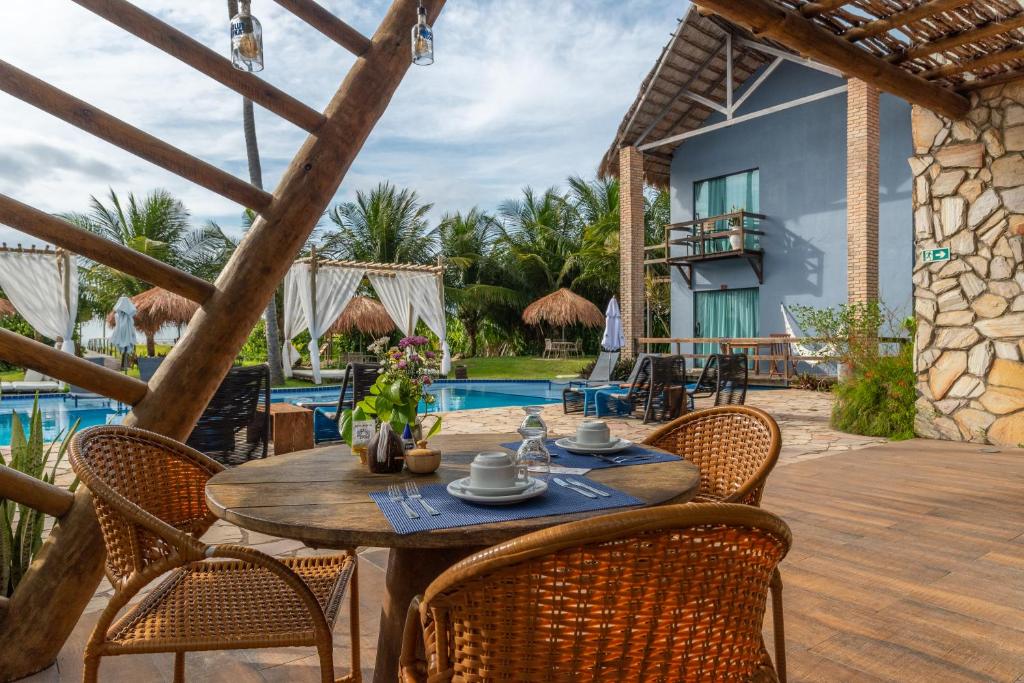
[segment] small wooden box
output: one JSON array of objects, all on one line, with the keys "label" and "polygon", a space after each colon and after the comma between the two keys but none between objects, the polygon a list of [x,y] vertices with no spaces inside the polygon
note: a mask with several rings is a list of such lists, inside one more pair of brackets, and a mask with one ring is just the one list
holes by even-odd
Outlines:
[{"label": "small wooden box", "polygon": [[270,407],[271,419],[271,438],[273,442],[275,455],[301,450],[313,449],[314,445],[314,434],[313,430],[314,418],[313,411],[288,403],[272,403]]}]

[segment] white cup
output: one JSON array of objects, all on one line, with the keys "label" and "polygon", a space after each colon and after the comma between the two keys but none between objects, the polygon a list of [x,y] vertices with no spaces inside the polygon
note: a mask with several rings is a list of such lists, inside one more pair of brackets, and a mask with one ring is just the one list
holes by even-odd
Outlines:
[{"label": "white cup", "polygon": [[503,452],[484,452],[477,455],[470,466],[470,486],[475,489],[507,489],[516,485],[519,481],[518,473],[513,456]]},{"label": "white cup", "polygon": [[600,446],[607,445],[610,441],[610,430],[606,422],[599,420],[586,420],[577,425],[576,442],[581,445]]}]

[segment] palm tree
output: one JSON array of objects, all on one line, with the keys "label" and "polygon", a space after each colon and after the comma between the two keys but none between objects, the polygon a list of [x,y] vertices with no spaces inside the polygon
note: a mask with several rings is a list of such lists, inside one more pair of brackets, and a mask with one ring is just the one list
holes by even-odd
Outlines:
[{"label": "palm tree", "polygon": [[488,319],[493,319],[497,309],[520,306],[526,301],[522,293],[503,284],[510,280],[505,265],[495,245],[501,229],[494,218],[475,207],[465,214],[457,213],[443,217],[439,226],[440,249],[448,267],[445,273],[446,299],[456,308],[469,340],[469,356],[477,356],[478,338],[482,324]]},{"label": "palm tree", "polygon": [[437,230],[429,227],[426,217],[433,204],[420,204],[417,193],[407,188],[400,190],[385,181],[368,193],[357,192],[356,201],[339,204],[329,211],[329,218],[338,228],[325,236],[320,249],[325,255],[339,259],[386,263],[428,263],[436,254]]},{"label": "palm tree", "polygon": [[534,298],[550,293],[570,283],[577,262],[572,257],[580,250],[582,231],[571,204],[553,187],[538,195],[529,187],[525,187],[521,199],[507,201],[501,205],[499,212],[505,222],[501,229],[503,246],[514,263],[520,283]]},{"label": "palm tree", "polygon": [[[267,354],[272,386],[282,386],[285,382],[278,328],[276,294],[270,298],[264,313],[266,330]],[[259,189],[263,189],[261,164],[256,133],[253,103],[249,98],[243,96],[243,127],[250,178],[250,182]],[[238,12],[238,0],[227,0],[229,22]]]}]

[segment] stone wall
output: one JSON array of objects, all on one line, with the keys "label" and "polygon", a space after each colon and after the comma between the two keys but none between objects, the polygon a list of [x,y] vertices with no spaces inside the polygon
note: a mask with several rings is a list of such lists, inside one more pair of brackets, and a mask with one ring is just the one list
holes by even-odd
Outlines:
[{"label": "stone wall", "polygon": [[[965,120],[949,121],[916,106],[912,113],[915,155],[909,159],[914,176],[914,223],[916,250],[913,282],[917,330],[915,368],[918,377],[917,430],[920,436],[1024,446],[1024,280],[1024,91],[1024,83],[992,87],[972,96],[973,108]],[[948,262],[922,263],[920,251],[948,246],[952,256]]]}]

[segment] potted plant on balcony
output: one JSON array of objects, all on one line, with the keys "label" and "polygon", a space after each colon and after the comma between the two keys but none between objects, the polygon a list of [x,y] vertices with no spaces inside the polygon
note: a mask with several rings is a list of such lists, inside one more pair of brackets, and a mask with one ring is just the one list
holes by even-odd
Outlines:
[{"label": "potted plant on balcony", "polygon": [[[730,234],[729,239],[730,250],[738,251],[743,249],[743,239],[741,234]],[[742,226],[743,217],[740,215],[736,215],[729,219],[729,230],[734,231],[739,230]],[[739,207],[733,206],[730,213],[738,213],[742,210]]]}]

